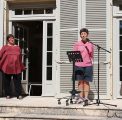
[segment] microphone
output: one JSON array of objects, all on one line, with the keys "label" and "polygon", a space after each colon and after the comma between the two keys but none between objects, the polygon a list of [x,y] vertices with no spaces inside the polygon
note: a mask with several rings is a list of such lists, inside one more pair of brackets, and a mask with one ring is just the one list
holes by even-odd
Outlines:
[{"label": "microphone", "polygon": [[91,40],[89,38],[85,38],[87,39],[85,40],[89,42]]},{"label": "microphone", "polygon": [[18,41],[20,40],[17,38],[13,38]]},{"label": "microphone", "polygon": [[89,38],[83,37],[82,40],[86,42],[89,42],[90,41]]}]

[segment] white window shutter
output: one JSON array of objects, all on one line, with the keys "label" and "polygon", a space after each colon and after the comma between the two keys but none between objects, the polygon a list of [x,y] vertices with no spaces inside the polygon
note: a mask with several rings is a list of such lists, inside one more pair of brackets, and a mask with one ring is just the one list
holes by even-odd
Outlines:
[{"label": "white window shutter", "polygon": [[[60,60],[63,61],[68,61],[68,58],[66,53],[67,51],[71,51],[73,47],[74,41],[76,41],[78,38],[78,0],[60,0],[60,29],[61,27],[60,32]],[[60,71],[60,90],[62,93],[66,93],[70,91],[72,88],[72,64],[61,64]]]},{"label": "white window shutter", "polygon": [[[106,21],[107,17],[106,14],[107,10],[106,6],[107,2],[106,1],[108,0],[86,0],[86,26],[90,31],[90,40],[97,45],[99,45],[101,47],[106,49],[107,44],[106,25]],[[99,93],[102,97],[100,98],[105,98],[107,95],[107,64],[104,64],[105,61],[107,61],[107,54],[110,54],[105,51],[101,49],[100,50],[100,55],[99,59],[100,63],[99,76]],[[94,57],[94,79],[92,83],[91,84],[91,90],[94,95],[97,95],[98,89],[98,62],[98,51],[96,46]]]},{"label": "white window shutter", "polygon": [[[78,22],[78,0],[60,0],[60,60],[63,61],[68,61],[68,58],[66,54],[66,50],[67,51],[73,50],[72,49],[74,42],[78,40],[79,29]],[[107,19],[106,13],[107,7],[106,9],[107,0],[86,0],[86,3],[84,3],[86,10],[85,15],[87,15],[83,17],[86,17],[86,25],[85,23],[86,28],[88,28],[90,32],[90,40],[94,43],[106,49],[107,44],[106,29],[106,17]],[[71,89],[72,91],[72,64],[61,64],[60,71],[60,91],[64,93],[69,92]],[[107,60],[107,54],[104,50],[100,50],[100,67],[99,71],[100,71],[99,77],[100,81],[100,95],[104,97],[102,98],[106,98],[107,94],[107,65],[103,63]],[[97,61],[98,59],[97,48],[95,48],[94,61],[94,79],[92,83],[90,83],[91,85],[91,94],[97,97],[97,93],[98,91],[97,87],[98,79],[98,74]],[[76,90],[77,88],[77,82],[76,84]],[[80,24],[83,26],[85,25]],[[82,10],[81,13],[82,15]]]}]

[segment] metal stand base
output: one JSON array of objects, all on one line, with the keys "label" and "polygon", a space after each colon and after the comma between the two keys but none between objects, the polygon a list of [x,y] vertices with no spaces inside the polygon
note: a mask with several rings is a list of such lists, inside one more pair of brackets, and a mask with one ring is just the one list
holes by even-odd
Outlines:
[{"label": "metal stand base", "polygon": [[68,106],[70,104],[75,104],[76,103],[76,99],[74,99],[78,96],[76,94],[80,93],[80,91],[72,90],[71,92],[70,90],[71,96],[67,96],[62,98],[58,98],[58,104],[61,104],[61,100],[63,99],[67,99],[66,100],[65,103],[66,101],[66,106]]},{"label": "metal stand base", "polygon": [[99,106],[100,104],[113,106],[116,107],[118,106],[116,105],[105,103],[101,103],[99,99],[98,100],[97,98],[96,103],[88,104],[87,100],[86,103],[85,101],[83,106],[94,105],[95,104]]}]

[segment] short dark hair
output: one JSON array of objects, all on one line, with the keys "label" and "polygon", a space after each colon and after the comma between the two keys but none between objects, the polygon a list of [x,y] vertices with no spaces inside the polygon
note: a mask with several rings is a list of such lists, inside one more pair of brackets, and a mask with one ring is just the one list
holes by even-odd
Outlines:
[{"label": "short dark hair", "polygon": [[12,37],[14,38],[14,35],[12,34],[8,34],[7,37],[7,42],[11,36]]},{"label": "short dark hair", "polygon": [[80,30],[80,34],[83,32],[87,32],[85,33],[89,34],[89,32],[87,28],[83,28],[81,29]]}]

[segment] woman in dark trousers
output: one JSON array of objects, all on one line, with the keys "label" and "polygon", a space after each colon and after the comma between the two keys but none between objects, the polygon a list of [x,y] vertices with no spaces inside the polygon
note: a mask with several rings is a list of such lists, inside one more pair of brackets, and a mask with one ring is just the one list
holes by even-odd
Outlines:
[{"label": "woman in dark trousers", "polygon": [[14,36],[11,34],[10,33],[7,37],[7,44],[3,46],[1,50],[0,51],[0,68],[2,71],[4,76],[4,80],[5,94],[7,99],[10,99],[11,97],[11,92],[10,85],[11,79],[13,79],[15,88],[16,95],[17,99],[22,99],[21,92],[21,73],[24,69],[24,65],[22,64],[22,60],[21,51],[20,47],[16,45],[15,44]]}]

